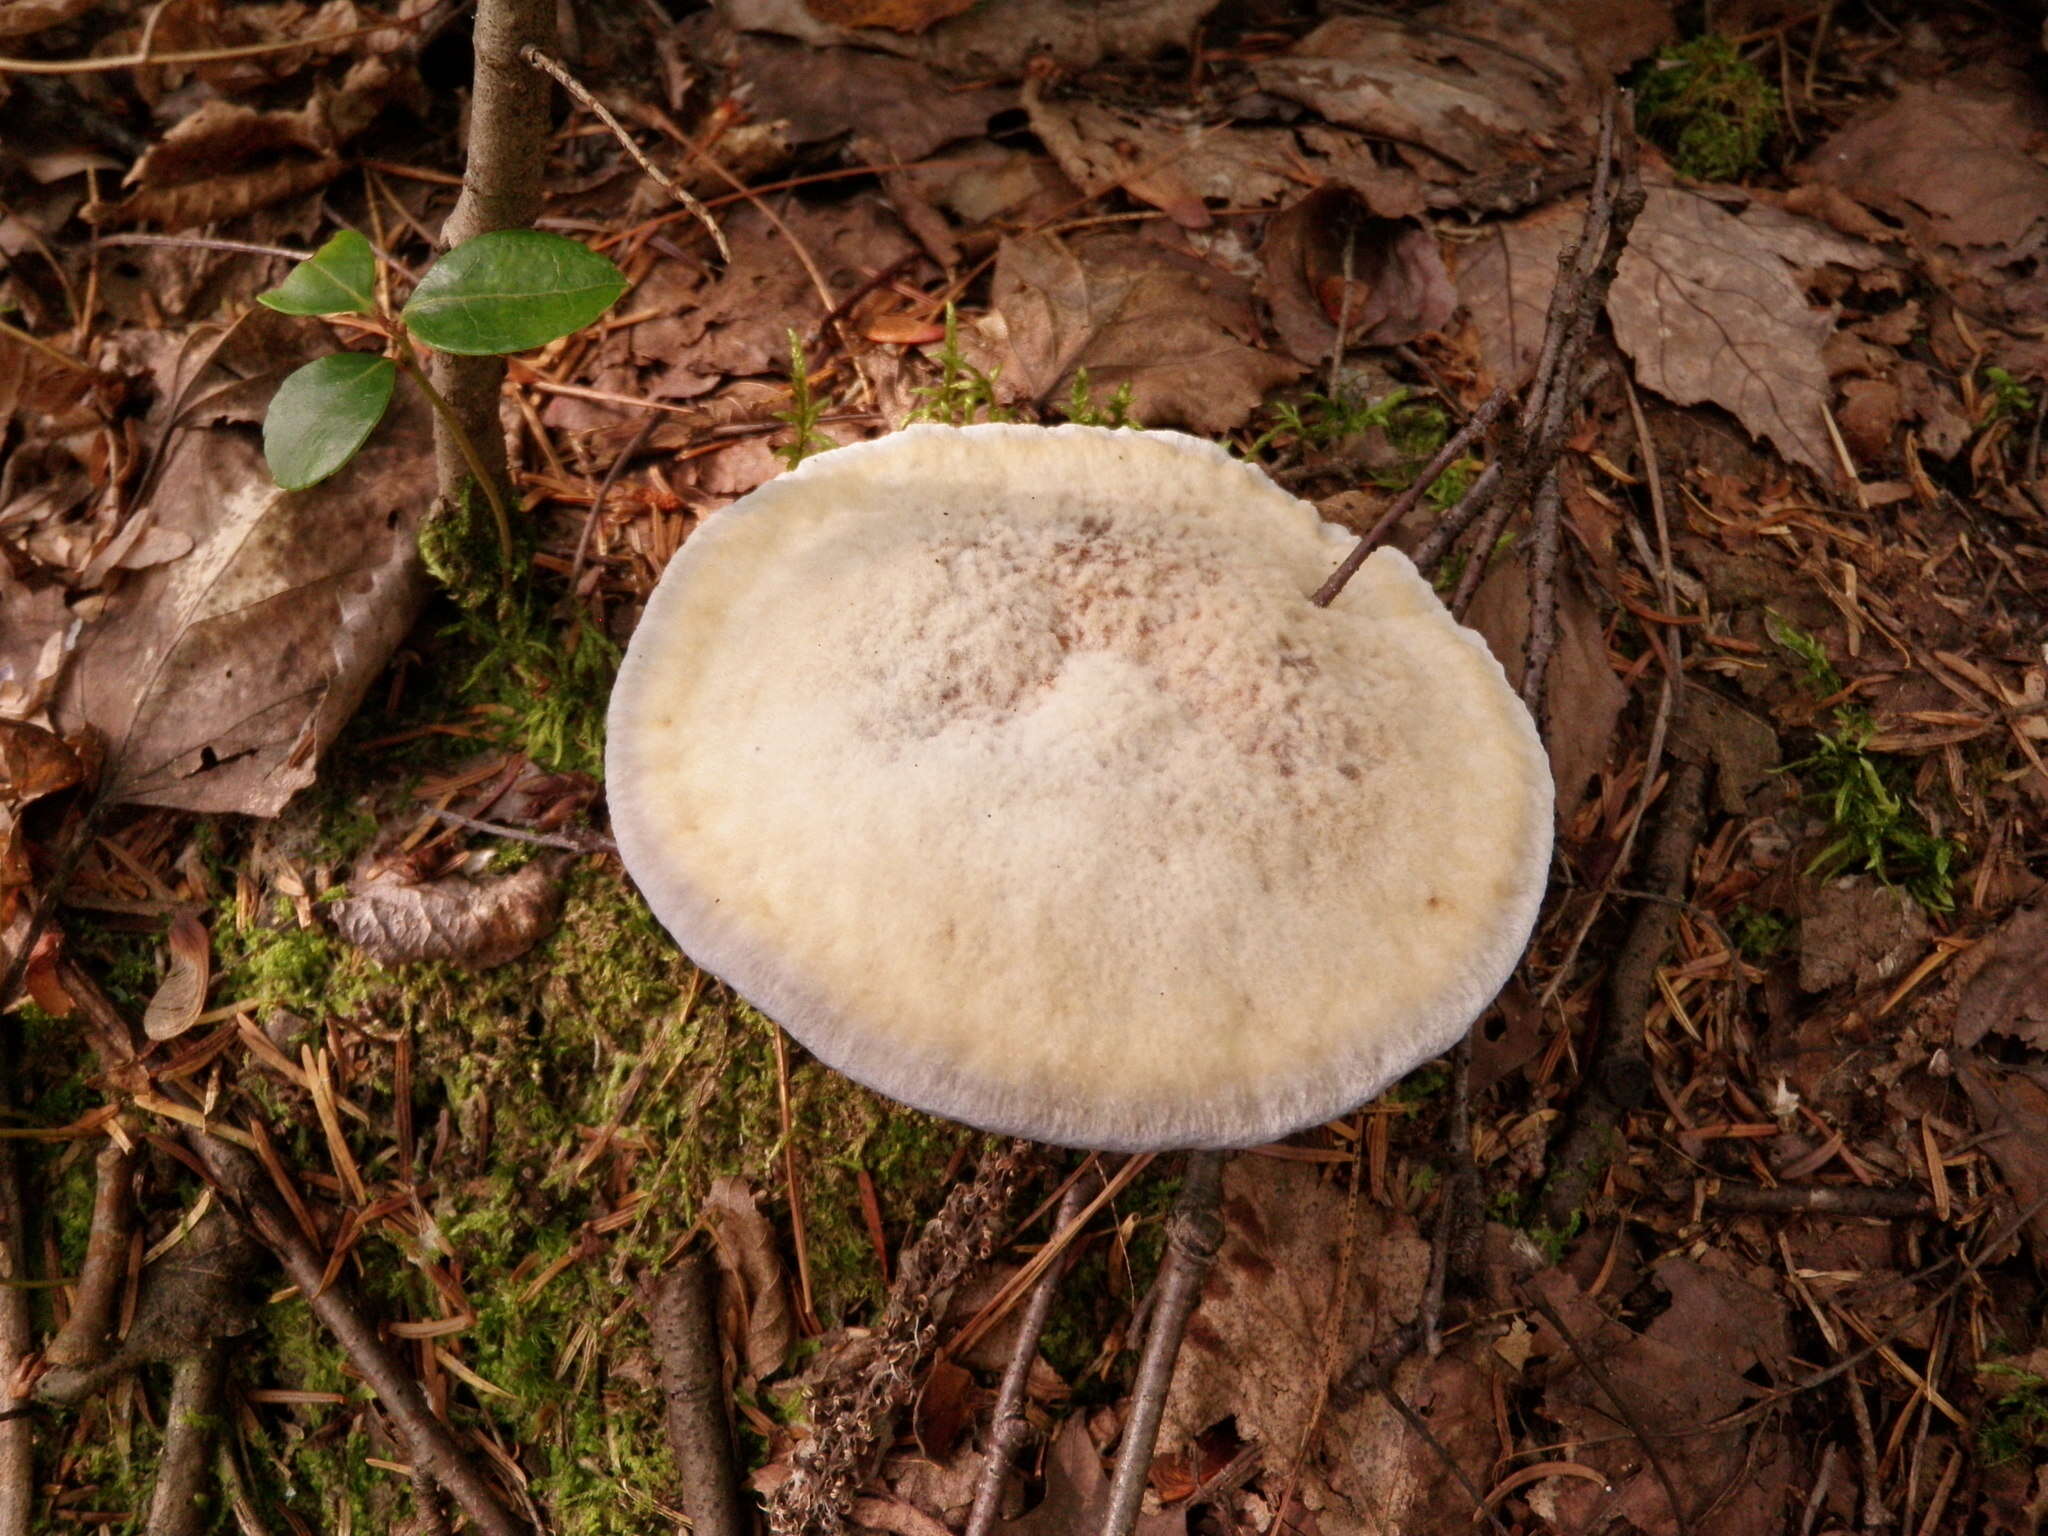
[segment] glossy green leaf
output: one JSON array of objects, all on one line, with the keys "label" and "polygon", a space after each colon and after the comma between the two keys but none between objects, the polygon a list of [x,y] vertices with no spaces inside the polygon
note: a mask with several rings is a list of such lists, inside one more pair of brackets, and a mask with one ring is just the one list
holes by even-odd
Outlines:
[{"label": "glossy green leaf", "polygon": [[537,231],[509,231],[483,235],[447,253],[427,272],[404,309],[402,318],[418,339],[442,352],[466,355],[506,354],[538,347],[595,321],[627,288],[627,278],[614,264],[573,240]]},{"label": "glossy green leaf", "polygon": [[263,439],[265,458],[277,483],[286,490],[303,490],[336,472],[355,454],[384,415],[392,397],[397,368],[392,360],[367,353],[342,353],[323,357],[294,371],[281,384],[265,417]]},{"label": "glossy green leaf", "polygon": [[375,257],[369,241],[353,230],[343,230],[325,243],[312,257],[298,264],[278,287],[258,296],[258,302],[282,313],[307,316],[372,312],[375,308]]}]

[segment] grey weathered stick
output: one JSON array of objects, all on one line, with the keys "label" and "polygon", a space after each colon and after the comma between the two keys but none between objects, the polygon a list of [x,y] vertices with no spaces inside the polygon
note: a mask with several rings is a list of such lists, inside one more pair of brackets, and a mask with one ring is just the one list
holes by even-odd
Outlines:
[{"label": "grey weathered stick", "polygon": [[214,1463],[213,1445],[220,1420],[226,1369],[226,1347],[217,1340],[174,1363],[172,1389],[144,1536],[203,1536],[216,1528],[217,1501],[208,1496],[207,1477]]},{"label": "grey weathered stick", "polygon": [[1131,1411],[1123,1431],[1102,1536],[1130,1536],[1140,1508],[1168,1392],[1186,1328],[1224,1236],[1220,1213],[1222,1153],[1210,1151],[1190,1151],[1168,1230],[1167,1249],[1158,1280],[1152,1318],[1138,1368]]},{"label": "grey weathered stick", "polygon": [[642,1308],[646,1315],[664,1396],[664,1427],[676,1470],[680,1507],[690,1521],[693,1536],[746,1536],[752,1523],[742,1499],[724,1397],[722,1358],[717,1322],[717,1269],[709,1253],[699,1250],[686,1255],[643,1289]]},{"label": "grey weathered stick", "polygon": [[[548,128],[549,80],[522,60],[521,49],[554,47],[555,0],[478,0],[474,28],[474,80],[462,191],[441,232],[442,249],[451,249],[483,234],[528,228],[540,209]],[[502,357],[438,355],[433,364],[433,381],[503,495],[511,499],[499,405],[506,365]],[[444,504],[452,503],[471,474],[459,441],[437,414],[435,424],[437,485]]]},{"label": "grey weathered stick", "polygon": [[[1001,1383],[990,1429],[991,1442],[979,1480],[964,1536],[988,1536],[997,1518],[1003,1484],[1030,1430],[1024,1411],[1029,1377],[1067,1262],[1051,1263],[1034,1284],[1021,1319],[1018,1338]],[[1095,1179],[1078,1176],[1060,1201],[1049,1230],[1056,1235],[1073,1222],[1094,1191]]]},{"label": "grey weathered stick", "polygon": [[1789,1186],[1763,1187],[1723,1183],[1707,1192],[1707,1202],[1723,1209],[1766,1214],[1814,1214],[1853,1218],[1904,1219],[1932,1213],[1932,1198],[1914,1189],[1859,1186]]},{"label": "grey weathered stick", "polygon": [[[34,1496],[32,1420],[27,1399],[13,1396],[11,1385],[22,1362],[33,1352],[34,1341],[28,1290],[15,1282],[26,1281],[29,1246],[24,1192],[15,1142],[0,1138],[0,1536],[29,1536]],[[11,1084],[16,1080],[21,1049],[19,1020],[11,1015],[0,1015],[0,1108],[12,1107]]]}]

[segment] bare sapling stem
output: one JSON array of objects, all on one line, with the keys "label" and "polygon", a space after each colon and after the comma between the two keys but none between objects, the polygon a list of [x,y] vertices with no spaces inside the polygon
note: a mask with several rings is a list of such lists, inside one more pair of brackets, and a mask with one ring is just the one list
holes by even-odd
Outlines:
[{"label": "bare sapling stem", "polygon": [[[1034,1284],[1021,1319],[1018,1338],[1001,1383],[990,1429],[991,1442],[963,1536],[989,1536],[997,1520],[1003,1485],[1030,1432],[1025,1407],[1030,1375],[1068,1260],[1060,1258],[1048,1266]],[[1077,1178],[1059,1202],[1050,1230],[1055,1237],[1073,1223],[1100,1180],[1087,1175]]]},{"label": "bare sapling stem", "polygon": [[[440,232],[442,249],[452,249],[487,233],[529,228],[541,208],[551,82],[521,59],[522,48],[554,48],[555,6],[552,0],[477,0],[474,27],[474,74],[462,193]],[[436,412],[437,491],[444,506],[453,505],[465,478],[477,478],[501,518],[510,476],[498,414],[506,365],[500,356],[460,356],[442,353],[433,360],[433,375],[442,400]],[[461,422],[462,436],[451,429],[450,422]]]},{"label": "bare sapling stem", "polygon": [[1139,1512],[1171,1381],[1186,1329],[1224,1236],[1220,1212],[1222,1152],[1196,1150],[1188,1154],[1182,1183],[1169,1223],[1166,1252],[1156,1287],[1152,1317],[1138,1369],[1131,1412],[1122,1435],[1102,1536],[1130,1536]]},{"label": "bare sapling stem", "polygon": [[485,462],[479,445],[447,398],[436,388],[427,370],[421,364],[401,328],[394,328],[398,347],[397,360],[402,370],[421,387],[442,429],[462,459],[491,510],[503,566],[509,574],[515,557],[508,508],[500,477],[493,474]]}]

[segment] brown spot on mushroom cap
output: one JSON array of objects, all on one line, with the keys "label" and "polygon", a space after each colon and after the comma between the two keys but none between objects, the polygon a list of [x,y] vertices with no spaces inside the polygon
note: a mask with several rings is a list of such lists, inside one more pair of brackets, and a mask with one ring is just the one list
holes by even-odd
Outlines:
[{"label": "brown spot on mushroom cap", "polygon": [[[1250,467],[1180,434],[987,427],[917,429],[815,459],[706,523],[669,569],[634,640],[613,700],[609,778],[616,830],[628,867],[681,945],[832,1064],[896,1097],[975,1124],[1080,1145],[1125,1148],[1256,1143],[1344,1111],[1452,1042],[1494,994],[1524,945],[1542,889],[1552,821],[1548,772],[1533,727],[1492,659],[1395,552],[1376,554],[1330,610],[1307,601],[1349,541]],[[1422,892],[1456,892],[1450,911],[1413,919]]]}]

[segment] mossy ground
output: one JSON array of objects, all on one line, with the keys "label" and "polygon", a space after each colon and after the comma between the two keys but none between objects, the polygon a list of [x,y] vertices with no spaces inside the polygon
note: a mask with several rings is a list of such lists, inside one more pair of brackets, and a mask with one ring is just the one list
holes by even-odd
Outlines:
[{"label": "mossy ground", "polygon": [[[356,1245],[349,1276],[383,1322],[443,1317],[450,1310],[424,1263],[455,1279],[476,1316],[465,1330],[431,1342],[498,1393],[449,1380],[452,1416],[512,1450],[560,1536],[667,1527],[659,1508],[673,1481],[635,1283],[689,1236],[709,1182],[730,1173],[754,1184],[796,1283],[775,1033],[766,1020],[693,971],[609,858],[565,862],[563,915],[553,933],[520,960],[479,974],[443,963],[386,968],[334,938],[317,913],[360,854],[417,813],[412,784],[491,747],[534,743],[531,720],[477,707],[503,701],[474,681],[503,659],[501,641],[448,622],[422,629],[442,648],[435,685],[356,723],[320,785],[276,824],[187,824],[212,891],[213,1003],[247,1002],[288,1058],[305,1046],[335,1048],[349,1149],[374,1198],[404,1188],[395,1088],[401,1039],[410,1053],[419,1235],[377,1228]],[[812,1307],[825,1326],[866,1317],[885,1286],[862,1206],[860,1176],[871,1180],[892,1250],[938,1209],[955,1152],[980,1148],[973,1133],[879,1099],[790,1047],[787,1121],[800,1183]],[[264,1404],[237,1419],[247,1479],[259,1500],[331,1530],[387,1531],[411,1512],[409,1480],[372,1462],[405,1459],[377,1430],[366,1388],[275,1270],[250,1277],[258,1326],[232,1347],[235,1386],[341,1393],[343,1403]],[[45,1472],[111,1515],[107,1530],[139,1530],[153,1475],[169,1368],[149,1367],[127,1388],[92,1399],[44,1438]],[[72,907],[65,915],[67,945],[131,1017],[139,1016],[162,975],[163,921]],[[330,1179],[335,1167],[306,1094],[232,1047],[220,1060],[230,1117],[261,1119],[302,1180]],[[75,1026],[29,1014],[21,1111],[34,1125],[63,1125],[103,1101]],[[90,1222],[93,1172],[88,1144],[34,1145],[31,1170],[56,1266],[75,1275]],[[560,712],[567,744],[546,766],[594,768],[602,751],[602,686],[586,678]],[[199,1194],[182,1169],[157,1158],[147,1177],[151,1241]],[[273,876],[280,858],[301,876],[317,921],[308,928]],[[431,718],[460,720],[464,730],[374,746]],[[573,657],[533,663],[557,678],[579,675]],[[492,851],[495,869],[534,855],[508,843]],[[586,658],[609,682],[611,652]]]}]

